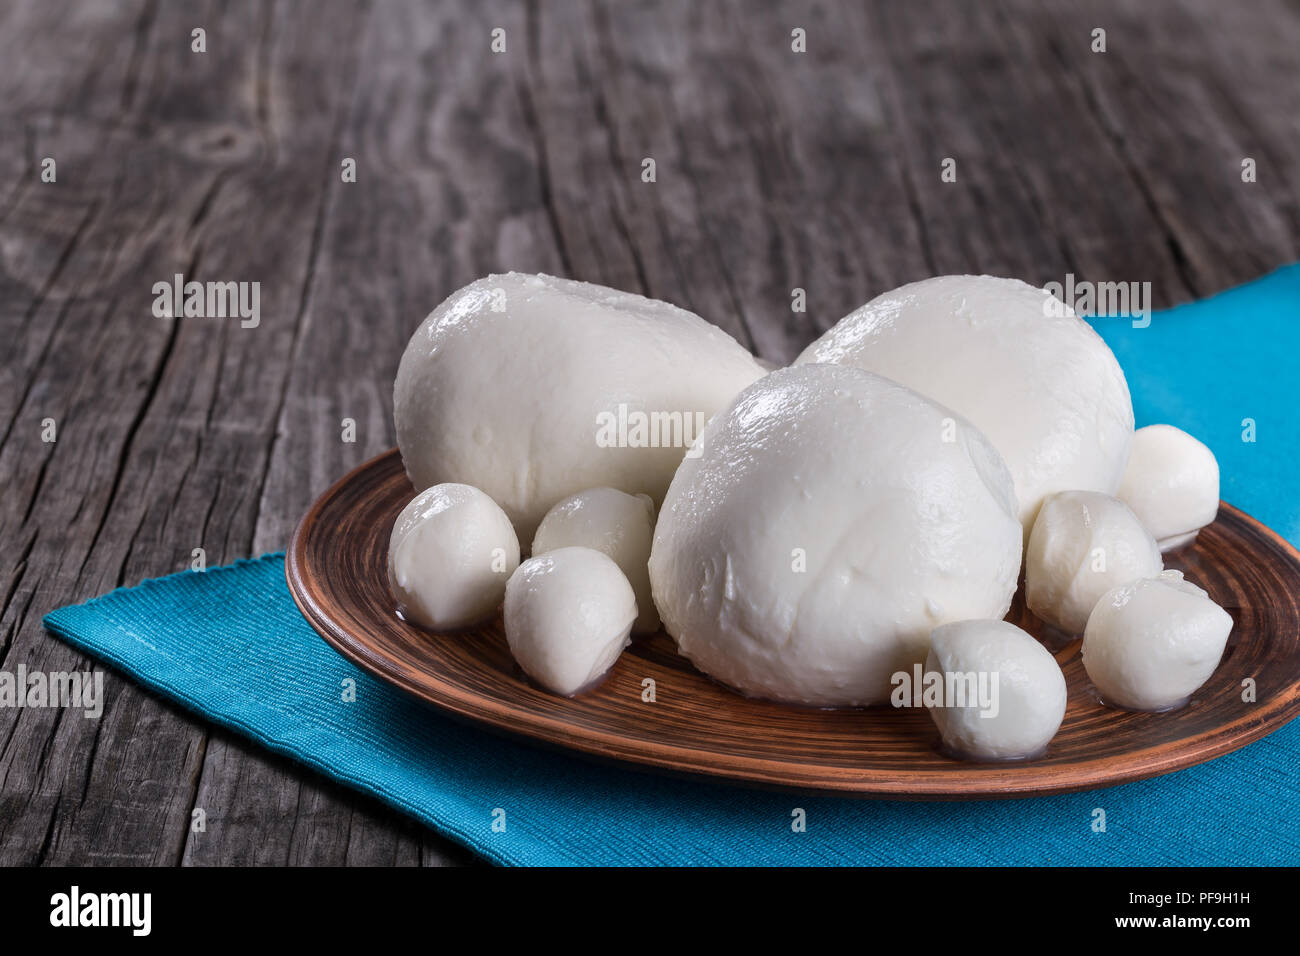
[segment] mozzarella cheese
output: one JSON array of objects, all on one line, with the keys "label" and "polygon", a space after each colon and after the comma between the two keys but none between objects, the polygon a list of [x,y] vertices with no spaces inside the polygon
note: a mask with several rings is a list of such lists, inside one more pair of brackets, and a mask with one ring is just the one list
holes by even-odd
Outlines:
[{"label": "mozzarella cheese", "polygon": [[547,689],[569,697],[595,684],[614,664],[622,650],[630,643],[629,633],[638,611],[632,587],[612,559],[600,551],[582,547],[564,547],[524,561],[510,578],[506,588],[504,618],[507,641],[514,658],[527,675]]},{"label": "mozzarella cheese", "polygon": [[1162,551],[1169,552],[1190,543],[1201,529],[1214,521],[1218,510],[1220,477],[1217,460],[1208,447],[1187,433],[1168,425],[1151,425],[1138,430],[1135,434],[1128,464],[1118,493],[1157,540]]},{"label": "mozzarella cheese", "polygon": [[663,302],[583,282],[511,273],[484,277],[459,290],[437,307],[411,338],[401,360],[395,384],[394,411],[398,443],[409,478],[417,490],[445,481],[466,482],[484,490],[506,511],[522,541],[531,541],[542,515],[560,499],[587,488],[607,486],[660,501],[686,449],[706,420],[764,372],[750,354],[729,336],[692,313]]},{"label": "mozzarella cheese", "polygon": [[1097,604],[1088,622],[1082,646],[1082,658],[1085,669],[1105,702],[1130,710],[1159,711],[1180,706],[1211,677],[1221,659],[1233,624],[1231,616],[1207,596],[1205,591],[1183,580],[1181,573],[1172,570],[1157,577],[1132,582],[1109,591]]},{"label": "mozzarella cheese", "polygon": [[592,488],[565,498],[549,510],[539,526],[532,545],[533,556],[567,546],[582,546],[601,551],[613,559],[633,587],[638,607],[638,617],[632,628],[635,633],[653,633],[659,629],[660,621],[651,596],[648,566],[654,526],[654,504],[647,495],[630,495],[611,488]]},{"label": "mozzarella cheese", "polygon": [[1022,541],[1011,479],[997,452],[975,427],[921,395],[862,369],[828,365],[803,365],[773,372],[744,391],[704,431],[701,455],[683,460],[661,508],[649,563],[653,600],[681,652],[706,673],[750,695],[814,705],[865,705],[888,699],[891,674],[924,661],[931,628],[948,621],[1005,615],[1016,586]]},{"label": "mozzarella cheese", "polygon": [[1053,656],[1032,636],[1008,622],[992,620],[969,620],[946,624],[933,630],[925,667],[927,675],[937,674],[943,688],[940,706],[928,708],[947,749],[953,756],[976,760],[1007,760],[1039,756],[1059,729],[1068,703],[1065,677]]},{"label": "mozzarella cheese", "polygon": [[472,625],[491,615],[501,603],[507,581],[520,562],[518,539],[505,513],[482,490],[463,484],[445,483],[428,488],[413,498],[397,517],[390,538],[388,567],[390,587],[403,617],[431,629],[452,629]]},{"label": "mozzarella cheese", "polygon": [[1069,634],[1082,634],[1094,606],[1105,592],[1131,580],[1158,575],[1164,566],[1156,542],[1126,504],[1116,498],[1096,492],[1067,491],[1050,495],[1043,503],[1033,527],[1025,557],[1026,602],[1030,610],[1042,620]]},{"label": "mozzarella cheese", "polygon": [[1089,326],[1049,293],[1018,280],[985,276],[943,276],[909,284],[877,297],[842,319],[798,356],[797,363],[828,362],[857,366],[891,378],[962,414],[986,435],[1003,457],[1013,477],[1026,539],[1044,496],[1062,490],[1092,490],[1114,495],[1123,474],[1135,423],[1125,377],[1109,348]]}]

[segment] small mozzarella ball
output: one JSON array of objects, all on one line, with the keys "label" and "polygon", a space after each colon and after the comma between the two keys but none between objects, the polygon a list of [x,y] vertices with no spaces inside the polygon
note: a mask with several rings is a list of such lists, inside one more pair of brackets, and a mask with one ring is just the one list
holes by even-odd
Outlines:
[{"label": "small mozzarella ball", "polygon": [[1039,619],[1069,634],[1082,634],[1094,606],[1104,593],[1122,583],[1159,574],[1163,564],[1157,543],[1127,505],[1115,498],[1097,492],[1067,491],[1046,498],[1035,521],[1026,554],[1025,580],[1027,605]]},{"label": "small mozzarella ball", "polygon": [[404,618],[432,629],[454,629],[474,624],[491,615],[501,603],[507,581],[520,563],[520,550],[516,534],[506,514],[488,495],[470,485],[447,483],[430,487],[413,498],[398,516],[391,534],[388,565],[390,588]]},{"label": "small mozzarella ball", "polygon": [[562,500],[549,510],[543,519],[533,540],[532,552],[534,556],[568,546],[588,547],[605,553],[615,561],[633,587],[638,607],[638,617],[632,628],[635,633],[653,633],[660,628],[660,620],[652,600],[648,564],[653,537],[655,518],[653,501],[647,494],[631,495],[612,488],[603,487],[585,490]]},{"label": "small mozzarella ball", "polygon": [[523,561],[506,586],[504,616],[507,641],[516,661],[531,678],[555,693],[570,697],[598,681],[610,668],[630,641],[631,627],[638,614],[634,591],[616,563],[603,552],[583,547],[563,547]]},{"label": "small mozzarella ball", "polygon": [[1169,425],[1151,425],[1138,430],[1135,434],[1127,467],[1118,493],[1157,540],[1162,551],[1167,552],[1191,542],[1200,529],[1213,522],[1218,512],[1220,475],[1217,460],[1209,448],[1189,434]]},{"label": "small mozzarella ball", "polygon": [[[1064,676],[1054,657],[1032,636],[1008,622],[993,620],[968,620],[942,625],[932,631],[930,651],[925,665],[927,674],[945,675],[943,705],[928,708],[948,751],[968,759],[1000,760],[1030,757],[1042,752],[1058,730],[1066,710],[1067,694]],[[958,681],[968,687],[964,706],[956,706],[948,687],[955,689]],[[976,688],[975,701],[968,691]]]},{"label": "small mozzarella ball", "polygon": [[1131,710],[1158,711],[1178,707],[1211,677],[1223,654],[1232,626],[1232,618],[1201,589],[1183,580],[1179,572],[1166,572],[1160,576],[1132,582],[1104,594],[1089,619],[1082,646],[1082,661],[1089,676],[1106,703]]}]

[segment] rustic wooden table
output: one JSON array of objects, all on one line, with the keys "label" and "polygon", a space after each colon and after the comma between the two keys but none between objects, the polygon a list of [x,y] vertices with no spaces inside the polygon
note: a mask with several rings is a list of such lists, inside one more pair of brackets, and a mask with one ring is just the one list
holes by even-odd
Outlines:
[{"label": "rustic wooden table", "polygon": [[[1157,307],[1208,294],[1297,258],[1300,219],[1300,7],[1293,3],[1012,3],[434,2],[210,4],[29,0],[0,7],[0,669],[75,670],[88,662],[40,628],[46,610],[187,566],[200,546],[212,565],[280,548],[312,499],[345,470],[394,444],[390,386],[406,337],[447,292],[488,271],[549,271],[666,298],[708,317],[767,358],[781,362],[841,315],[881,290],[934,273],[991,272],[1030,280],[1151,281]],[[0,864],[432,864],[468,862],[469,854],[394,813],[157,700],[110,672],[103,718],[57,709],[0,709]],[[188,279],[261,282],[261,321],[154,318],[152,285],[179,272]],[[194,807],[207,813],[206,833],[189,828]],[[807,312],[792,311],[793,289],[806,290]],[[655,182],[642,181],[644,159],[655,160]],[[193,29],[203,28],[206,52],[194,52]],[[343,419],[355,421],[355,442],[343,441]]]}]

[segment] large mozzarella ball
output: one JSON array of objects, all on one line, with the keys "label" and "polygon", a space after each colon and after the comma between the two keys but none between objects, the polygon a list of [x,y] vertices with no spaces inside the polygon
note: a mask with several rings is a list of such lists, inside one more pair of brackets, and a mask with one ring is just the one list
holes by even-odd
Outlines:
[{"label": "large mozzarella ball", "polygon": [[1213,452],[1197,439],[1175,427],[1161,424],[1148,426],[1136,431],[1128,463],[1118,494],[1132,509],[1157,540],[1162,551],[1170,551],[1191,542],[1202,528],[1214,521],[1219,505],[1219,467]]},{"label": "large mozzarella ball", "polygon": [[804,365],[773,372],[747,389],[704,430],[701,455],[683,460],[661,508],[649,565],[653,594],[665,626],[682,653],[708,674],[750,695],[814,705],[867,705],[888,699],[891,674],[924,661],[931,629],[947,621],[1005,615],[1016,585],[1022,542],[1011,479],[995,449],[974,426],[909,389],[860,369],[830,365]]},{"label": "large mozzarella ball", "polygon": [[525,673],[545,688],[569,697],[591,686],[604,676],[630,641],[629,634],[638,611],[632,587],[612,559],[600,551],[582,547],[565,547],[528,559],[520,565],[507,584],[504,608],[505,633],[513,656]]},{"label": "large mozzarella ball", "polygon": [[398,442],[409,478],[417,489],[448,480],[479,486],[503,507],[523,541],[530,541],[544,513],[560,499],[589,487],[608,486],[661,499],[686,449],[707,419],[764,372],[751,355],[728,335],[691,313],[663,302],[583,282],[513,273],[479,278],[440,304],[413,335],[402,357],[395,384],[394,412]]},{"label": "large mozzarella ball", "polygon": [[1231,616],[1207,596],[1205,591],[1183,580],[1180,572],[1170,571],[1156,577],[1133,582],[1109,591],[1098,603],[1087,624],[1082,647],[1082,661],[1091,680],[1106,703],[1130,710],[1159,711],[1179,707],[1210,678],[1222,657],[1233,624]]},{"label": "large mozzarella ball", "polygon": [[797,363],[832,362],[864,368],[904,384],[963,415],[988,437],[1003,457],[1013,477],[1026,537],[1045,495],[1073,489],[1116,493],[1127,461],[1134,421],[1129,391],[1122,371],[1106,343],[1065,305],[1045,291],[1017,280],[987,276],[943,276],[909,284],[877,297],[839,321],[797,358]]},{"label": "large mozzarella ball", "polygon": [[432,629],[453,629],[473,624],[491,615],[501,603],[507,581],[520,563],[520,549],[514,529],[502,509],[481,490],[464,484],[446,483],[430,487],[414,497],[400,513],[391,532],[388,564],[390,587],[404,618]]},{"label": "large mozzarella ball", "polygon": [[1116,498],[1096,492],[1069,491],[1053,494],[1044,500],[1032,529],[1025,557],[1026,604],[1038,618],[1069,634],[1081,634],[1097,601],[1110,589],[1133,580],[1158,575],[1164,566],[1155,540],[1125,503]]},{"label": "large mozzarella ball", "polygon": [[970,620],[945,624],[933,630],[925,668],[927,676],[937,674],[941,683],[940,706],[928,708],[947,749],[955,756],[979,760],[997,760],[1033,757],[1042,752],[1060,727],[1067,705],[1066,681],[1054,657],[1032,636],[1008,622],[993,620]]},{"label": "large mozzarella ball", "polygon": [[564,498],[546,513],[533,540],[532,552],[534,556],[562,547],[581,546],[601,551],[613,559],[626,576],[636,595],[638,617],[632,628],[635,633],[653,633],[659,629],[660,621],[651,596],[648,566],[654,526],[654,504],[647,495],[630,495],[612,488],[592,488]]}]

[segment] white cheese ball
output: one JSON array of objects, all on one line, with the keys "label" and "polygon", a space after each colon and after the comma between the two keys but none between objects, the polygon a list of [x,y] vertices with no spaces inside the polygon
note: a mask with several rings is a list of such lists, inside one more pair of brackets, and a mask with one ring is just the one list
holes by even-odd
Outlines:
[{"label": "white cheese ball", "polygon": [[1082,646],[1082,661],[1088,674],[1104,701],[1116,707],[1140,711],[1159,711],[1180,706],[1211,677],[1221,659],[1233,624],[1231,616],[1207,596],[1204,590],[1183,580],[1180,572],[1172,571],[1112,589],[1099,601],[1088,622]]},{"label": "white cheese ball", "polygon": [[630,643],[630,630],[638,612],[632,587],[612,559],[600,551],[583,547],[565,547],[528,559],[520,565],[507,584],[504,611],[506,637],[513,656],[525,673],[546,689],[570,697],[595,684],[612,667],[622,650]]},{"label": "white cheese ball", "polygon": [[530,542],[542,517],[560,499],[587,488],[607,486],[660,501],[685,451],[706,420],[764,372],[751,355],[728,335],[692,313],[662,302],[592,284],[538,275],[509,274],[484,277],[459,290],[436,308],[413,335],[400,362],[393,394],[397,441],[410,479],[417,490],[444,481],[467,482],[483,489],[507,511],[521,540]]},{"label": "white cheese ball", "polygon": [[1136,430],[1128,463],[1118,494],[1132,509],[1157,540],[1162,551],[1168,552],[1192,542],[1201,528],[1213,522],[1218,511],[1220,478],[1217,460],[1210,449],[1192,436],[1172,426],[1160,424]]},{"label": "white cheese ball", "polygon": [[1022,541],[1010,476],[996,451],[975,427],[911,390],[860,369],[829,365],[804,365],[773,372],[747,389],[704,430],[701,455],[683,460],[661,509],[650,560],[652,592],[666,629],[686,657],[707,674],[750,695],[815,706],[868,705],[889,699],[891,674],[924,661],[931,629],[946,621],[1005,615],[1017,583]]},{"label": "white cheese ball", "polygon": [[[976,760],[1008,760],[1040,755],[1058,730],[1066,710],[1067,694],[1065,678],[1055,658],[1032,636],[1008,622],[993,620],[971,620],[944,624],[933,631],[925,668],[927,674],[936,673],[943,677],[945,689],[941,706],[928,708],[948,751],[955,756]],[[957,681],[964,683],[962,706],[956,706]]]},{"label": "white cheese ball", "polygon": [[1155,540],[1126,504],[1118,499],[1097,492],[1069,491],[1053,494],[1044,501],[1034,524],[1025,556],[1026,604],[1039,619],[1069,634],[1081,634],[1096,603],[1108,590],[1133,580],[1158,575],[1164,566]]},{"label": "white cheese ball", "polygon": [[877,297],[839,321],[800,355],[796,363],[831,362],[861,367],[893,379],[958,412],[981,430],[1001,453],[1013,477],[1026,538],[1045,495],[1071,489],[1116,493],[1127,461],[1134,422],[1129,391],[1123,373],[1106,343],[1065,305],[1045,291],[1018,280],[985,276],[943,276],[909,284]]},{"label": "white cheese ball", "polygon": [[633,587],[638,607],[638,617],[632,628],[634,633],[654,633],[660,628],[660,620],[651,596],[648,566],[655,519],[653,502],[647,495],[630,495],[611,488],[592,488],[565,498],[549,510],[539,526],[532,545],[532,554],[536,556],[562,547],[581,546],[601,551],[613,559]]},{"label": "white cheese ball", "polygon": [[390,539],[388,569],[391,590],[404,619],[437,630],[465,627],[491,616],[501,603],[507,581],[520,563],[520,549],[514,529],[502,509],[484,492],[465,484],[445,483],[428,488],[413,498],[397,517]]}]

